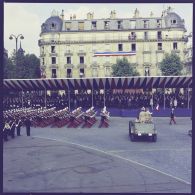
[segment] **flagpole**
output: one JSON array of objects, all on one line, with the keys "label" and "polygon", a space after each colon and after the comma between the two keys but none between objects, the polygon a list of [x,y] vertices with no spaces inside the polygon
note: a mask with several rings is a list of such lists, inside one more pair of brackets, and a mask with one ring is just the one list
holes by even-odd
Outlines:
[{"label": "flagpole", "polygon": [[105,84],[104,86],[104,108],[106,106],[105,103],[105,92],[106,94],[105,89]]},{"label": "flagpole", "polygon": [[92,98],[92,108],[93,106],[93,83],[92,86],[92,90],[91,88]]},{"label": "flagpole", "polygon": [[22,101],[22,109],[23,107],[23,89],[22,92],[22,97],[21,95]]},{"label": "flagpole", "polygon": [[164,86],[164,111],[165,109],[165,84]]},{"label": "flagpole", "polygon": [[47,91],[45,87],[45,109],[47,106],[47,102],[46,97],[47,99],[46,94],[47,96]]},{"label": "flagpole", "polygon": [[70,94],[69,85],[68,88],[68,95],[69,107],[69,112],[70,110]]},{"label": "flagpole", "polygon": [[187,89],[188,91],[187,95],[188,105],[188,110],[189,108],[189,84]]}]

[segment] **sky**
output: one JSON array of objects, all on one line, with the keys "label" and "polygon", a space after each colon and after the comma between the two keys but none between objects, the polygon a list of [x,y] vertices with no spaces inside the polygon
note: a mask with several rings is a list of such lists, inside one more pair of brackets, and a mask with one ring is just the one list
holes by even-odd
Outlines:
[{"label": "sky", "polygon": [[[94,19],[109,18],[111,10],[116,10],[116,18],[132,18],[136,7],[139,11],[141,17],[149,17],[151,10],[155,17],[160,17],[163,10],[170,6],[172,7],[174,12],[175,12],[185,21],[185,25],[187,30],[187,34],[192,33],[193,15],[193,3],[176,3],[172,4],[162,3],[112,3],[108,4],[96,3],[35,3],[4,3],[4,48],[8,50],[8,56],[12,53],[16,46],[15,39],[11,40],[10,41],[9,37],[12,33],[16,36],[20,34],[24,35],[24,39],[21,41],[22,47],[25,51],[25,54],[34,54],[39,58],[39,52],[38,41],[40,38],[41,26],[51,15],[51,11],[56,10],[60,15],[63,8],[64,12],[64,18],[69,19],[71,14],[76,14],[77,19],[87,19],[87,12],[94,12]],[[20,39],[18,42],[18,49],[20,44]]]}]

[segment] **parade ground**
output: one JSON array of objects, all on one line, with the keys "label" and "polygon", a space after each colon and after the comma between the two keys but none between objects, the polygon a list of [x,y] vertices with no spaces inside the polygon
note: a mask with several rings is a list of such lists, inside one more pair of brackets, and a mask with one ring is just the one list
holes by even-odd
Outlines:
[{"label": "parade ground", "polygon": [[110,128],[98,128],[100,118],[97,116],[98,122],[91,128],[69,128],[65,127],[61,128],[31,128],[31,136],[27,138],[25,127],[21,128],[21,135],[12,139],[10,137],[8,142],[4,142],[3,163],[3,192],[66,192],[101,193],[105,192],[109,193],[116,192],[143,193],[191,193],[191,187],[192,138],[188,134],[188,130],[192,129],[192,122],[190,117],[176,117],[177,124],[169,125],[169,117],[156,117],[153,119],[158,133],[157,142],[153,142],[143,139],[131,143],[128,132],[128,121],[136,118],[124,117],[110,117]]}]

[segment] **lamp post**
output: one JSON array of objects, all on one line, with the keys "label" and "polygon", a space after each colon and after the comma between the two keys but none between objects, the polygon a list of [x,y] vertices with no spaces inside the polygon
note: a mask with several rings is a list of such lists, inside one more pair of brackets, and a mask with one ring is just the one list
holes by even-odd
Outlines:
[{"label": "lamp post", "polygon": [[17,49],[18,51],[17,47],[18,48],[17,46],[18,38],[23,39],[24,39],[24,36],[22,34],[16,35],[18,36],[11,34],[9,38],[11,41],[14,37],[15,38],[16,44],[16,56],[17,54]]}]

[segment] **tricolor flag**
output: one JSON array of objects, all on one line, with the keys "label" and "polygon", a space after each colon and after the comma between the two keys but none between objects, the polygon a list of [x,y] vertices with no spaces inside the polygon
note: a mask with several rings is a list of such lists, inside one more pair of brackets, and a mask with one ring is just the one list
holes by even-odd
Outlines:
[{"label": "tricolor flag", "polygon": [[119,51],[117,52],[96,52],[94,53],[94,57],[101,56],[129,56],[136,55],[136,52],[134,51],[127,52]]}]

